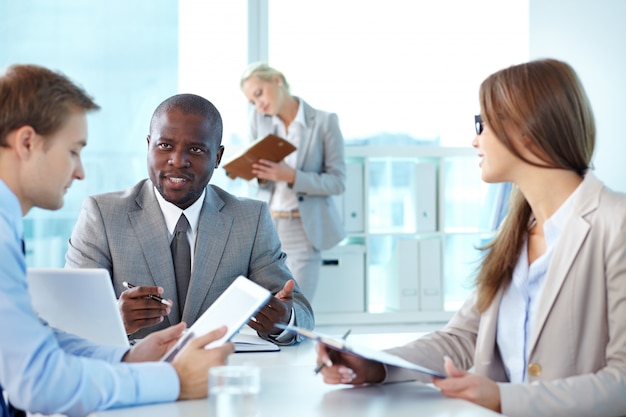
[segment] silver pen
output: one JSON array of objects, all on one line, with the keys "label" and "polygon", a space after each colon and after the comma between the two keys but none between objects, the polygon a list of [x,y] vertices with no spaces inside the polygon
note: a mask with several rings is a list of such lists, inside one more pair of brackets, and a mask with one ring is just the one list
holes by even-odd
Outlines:
[{"label": "silver pen", "polygon": [[[169,306],[173,305],[169,301],[158,296],[156,295],[150,294],[146,296],[146,297],[159,302],[165,305]],[[124,281],[122,284],[125,288],[130,289],[136,287],[136,286],[128,282]]]}]

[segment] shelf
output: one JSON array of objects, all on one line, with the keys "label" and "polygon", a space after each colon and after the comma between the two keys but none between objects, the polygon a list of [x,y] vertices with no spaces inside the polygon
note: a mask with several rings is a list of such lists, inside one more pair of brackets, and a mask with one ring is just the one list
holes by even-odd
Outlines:
[{"label": "shelf", "polygon": [[[347,238],[343,241],[364,247],[362,269],[354,263],[348,266],[347,260],[339,259],[344,270],[320,276],[320,282],[325,281],[322,290],[315,295],[316,321],[319,325],[386,323],[446,322],[453,314],[452,308],[457,308],[471,292],[475,273],[476,260],[481,254],[475,247],[484,243],[485,237],[493,235],[492,224],[494,202],[498,193],[493,185],[482,182],[476,162],[476,150],[470,147],[406,146],[345,146],[347,168],[346,193],[335,200],[346,223]],[[342,297],[362,300],[362,311],[347,310],[343,311],[336,306],[336,291],[339,287]]]}]

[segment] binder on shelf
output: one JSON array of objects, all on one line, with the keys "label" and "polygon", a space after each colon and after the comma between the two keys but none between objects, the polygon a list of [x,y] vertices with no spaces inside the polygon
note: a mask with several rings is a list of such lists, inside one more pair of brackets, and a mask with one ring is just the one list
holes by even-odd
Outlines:
[{"label": "binder on shelf", "polygon": [[342,196],[343,198],[341,209],[341,214],[343,219],[346,232],[353,233],[359,233],[364,231],[364,165],[360,162],[346,164],[346,189]]},{"label": "binder on shelf", "polygon": [[296,147],[288,141],[273,134],[270,134],[256,141],[250,146],[240,155],[227,162],[223,166],[228,176],[232,179],[240,177],[248,181],[256,177],[252,172],[252,164],[257,162],[260,159],[266,159],[275,162],[280,162],[288,155],[295,151]]},{"label": "binder on shelf", "polygon": [[415,239],[399,239],[396,243],[394,254],[391,259],[390,269],[391,273],[389,278],[386,282],[386,307],[393,311],[418,311],[420,307],[419,270],[418,248],[419,242]]},{"label": "binder on shelf", "polygon": [[416,199],[416,207],[417,215],[416,224],[418,233],[429,232],[434,232],[437,228],[437,167],[436,163],[430,162],[423,162],[416,165],[417,190]]},{"label": "binder on shelf", "polygon": [[443,300],[441,256],[441,240],[437,237],[428,238],[408,239],[399,239],[396,244],[394,255],[391,260],[390,268],[391,274],[387,281],[385,301],[386,308],[392,311],[406,312],[411,311],[440,311],[443,307]]},{"label": "binder on shelf", "polygon": [[441,240],[438,238],[427,238],[419,240],[418,252],[419,264],[420,308],[421,311],[439,311],[443,309],[443,298],[441,258]]}]

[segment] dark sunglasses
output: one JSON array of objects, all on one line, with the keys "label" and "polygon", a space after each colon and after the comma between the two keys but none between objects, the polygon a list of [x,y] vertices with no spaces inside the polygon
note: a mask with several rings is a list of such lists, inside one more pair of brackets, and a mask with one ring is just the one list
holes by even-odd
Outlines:
[{"label": "dark sunglasses", "polygon": [[479,135],[483,132],[484,126],[484,124],[481,116],[479,115],[475,115],[475,126],[476,134]]}]

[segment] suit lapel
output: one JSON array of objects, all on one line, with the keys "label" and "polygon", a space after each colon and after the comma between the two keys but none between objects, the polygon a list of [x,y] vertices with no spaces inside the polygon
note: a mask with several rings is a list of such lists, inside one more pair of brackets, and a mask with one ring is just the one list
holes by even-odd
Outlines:
[{"label": "suit lapel", "polygon": [[200,215],[194,257],[194,264],[187,297],[182,317],[185,322],[191,324],[199,317],[201,308],[209,292],[211,286],[215,278],[218,267],[223,255],[232,225],[233,219],[230,215],[222,213],[221,210],[225,204],[222,199],[218,196],[211,186],[207,186],[205,200]]},{"label": "suit lapel", "polygon": [[[154,194],[153,186],[150,181],[146,181],[137,196],[136,201],[138,209],[129,212],[129,220],[140,244],[142,253],[155,285],[163,287],[165,297],[177,300],[177,294],[173,263],[167,237],[168,233],[162,213]],[[180,316],[177,308],[172,308],[168,317],[171,324],[180,322]]]},{"label": "suit lapel", "polygon": [[503,288],[499,289],[487,310],[481,315],[480,322],[480,329],[477,333],[476,347],[475,350],[476,354],[474,364],[476,373],[486,375],[497,381],[507,381],[506,374],[503,368],[496,340],[497,332],[497,326],[499,309],[503,292]]},{"label": "suit lapel", "polygon": [[306,160],[306,156],[310,149],[313,144],[313,135],[315,124],[315,110],[311,107],[303,100],[299,98],[300,103],[303,107],[304,117],[306,121],[307,125],[303,132],[299,149],[298,148],[297,155],[296,168],[301,169],[305,160]]},{"label": "suit lapel", "polygon": [[597,208],[599,201],[599,196],[603,186],[589,171],[580,187],[579,194],[574,202],[574,207],[570,218],[567,222],[567,226],[562,232],[554,252],[553,258],[547,272],[547,278],[542,289],[532,333],[529,342],[529,352],[533,352],[542,330],[552,308],[579,252],[590,230],[590,225],[584,217],[589,213]]}]

